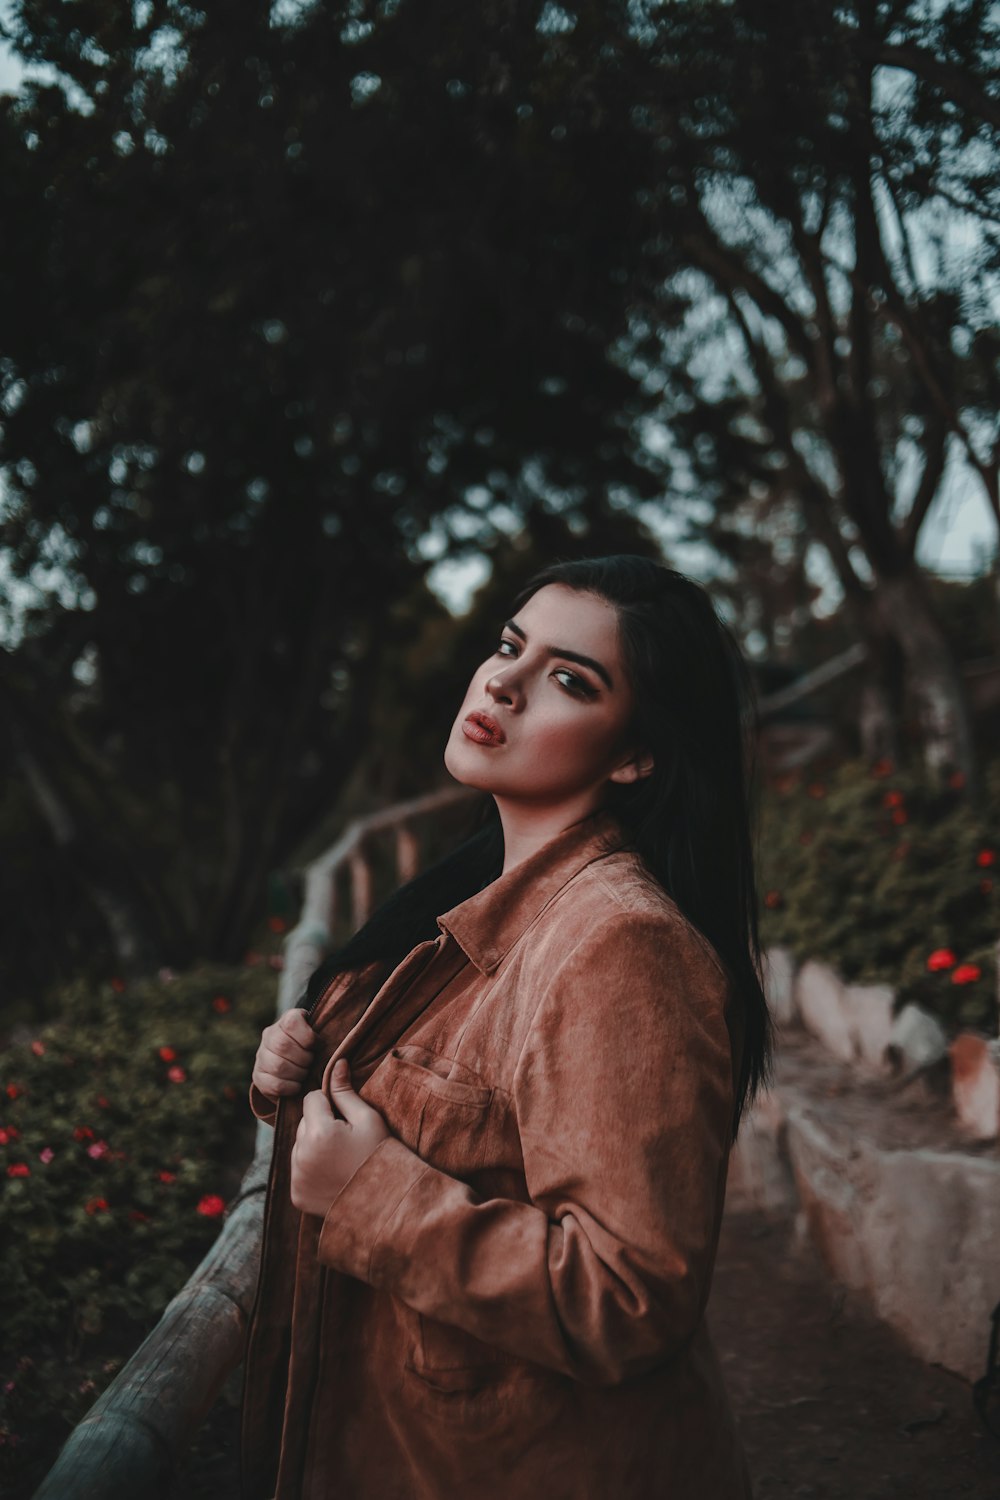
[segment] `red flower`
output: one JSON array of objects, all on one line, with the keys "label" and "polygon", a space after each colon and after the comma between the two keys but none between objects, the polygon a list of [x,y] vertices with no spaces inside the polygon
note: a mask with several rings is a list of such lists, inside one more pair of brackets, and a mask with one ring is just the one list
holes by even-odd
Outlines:
[{"label": "red flower", "polygon": [[45,1053],[45,1046],[41,1041],[36,1039],[31,1042],[31,1051],[35,1056],[40,1057]]},{"label": "red flower", "polygon": [[15,1163],[7,1166],[7,1176],[13,1178],[24,1178],[31,1176],[30,1167],[25,1163]]},{"label": "red flower", "polygon": [[234,1100],[237,1096],[237,1092],[233,1086],[228,1084],[224,1086],[223,1091],[224,1097],[228,1100]]},{"label": "red flower", "polygon": [[904,807],[895,807],[892,813],[892,820],[894,824],[901,825],[908,822],[908,815]]},{"label": "red flower", "polygon": [[11,1083],[6,1086],[6,1095],[12,1100],[17,1099],[23,1092],[19,1085]]},{"label": "red flower", "polygon": [[274,970],[279,971],[283,970],[284,966],[284,958],[279,954],[275,954],[270,956],[267,960],[269,967]]},{"label": "red flower", "polygon": [[176,1179],[176,1174],[168,1170],[164,1169],[159,1171],[157,1175],[159,1181],[163,1183],[173,1183]]},{"label": "red flower", "polygon": [[110,982],[112,989],[117,993],[121,993],[126,989],[125,981],[121,978],[116,976],[111,979]]},{"label": "red flower", "polygon": [[231,1010],[231,1002],[226,996],[218,995],[212,1001],[212,1006],[215,1011],[220,1014],[225,1014]]},{"label": "red flower", "polygon": [[197,1213],[207,1217],[216,1217],[224,1213],[226,1202],[218,1195],[209,1194],[202,1197],[197,1206]]},{"label": "red flower", "polygon": [[874,762],[871,768],[870,774],[874,777],[881,778],[891,775],[894,769],[894,763],[889,757],[882,757]]},{"label": "red flower", "polygon": [[132,1222],[149,1222],[149,1215],[139,1210],[134,1209],[129,1212],[128,1217]]},{"label": "red flower", "polygon": [[926,964],[928,971],[935,972],[952,968],[956,962],[956,956],[952,950],[945,948],[933,950],[927,959]]},{"label": "red flower", "polygon": [[994,865],[996,861],[996,854],[994,850],[987,848],[983,848],[976,854],[976,863],[978,867],[985,868]]},{"label": "red flower", "polygon": [[15,1127],[9,1126],[0,1128],[0,1143],[5,1145],[17,1140],[20,1136],[20,1131]]},{"label": "red flower", "polygon": [[954,771],[949,778],[949,784],[951,788],[958,790],[964,788],[966,781],[964,773],[960,771]]},{"label": "red flower", "polygon": [[780,891],[773,889],[767,891],[764,899],[764,903],[767,908],[773,910],[779,908],[783,903],[783,897]]},{"label": "red flower", "polygon": [[981,978],[981,970],[976,964],[963,964],[956,967],[950,979],[953,984],[966,984],[975,982]]},{"label": "red flower", "polygon": [[177,1057],[177,1052],[172,1047],[166,1046],[158,1048],[158,1055],[163,1062],[174,1062]]},{"label": "red flower", "polygon": [[186,1079],[186,1072],[182,1067],[175,1065],[169,1068],[167,1072],[167,1079],[173,1083],[183,1083]]},{"label": "red flower", "polygon": [[993,888],[993,884],[992,880],[987,878],[980,881],[979,886],[980,892],[985,895],[991,894]]},{"label": "red flower", "polygon": [[98,1096],[96,1103],[99,1108],[104,1109],[108,1109],[110,1106],[110,1101],[104,1096]]},{"label": "red flower", "polygon": [[74,1128],[73,1133],[74,1140],[79,1141],[96,1139],[94,1130],[86,1126],[79,1126]]},{"label": "red flower", "polygon": [[271,931],[279,934],[286,931],[287,925],[284,919],[279,916],[273,916],[268,919],[268,925]]},{"label": "red flower", "polygon": [[813,782],[807,788],[807,792],[809,796],[815,799],[823,799],[826,795],[826,788],[824,784],[820,782]]},{"label": "red flower", "polygon": [[106,1199],[100,1197],[89,1200],[85,1206],[85,1211],[91,1215],[108,1211],[109,1205]]},{"label": "red flower", "polygon": [[903,793],[897,790],[890,790],[885,793],[882,798],[882,806],[886,808],[892,808],[902,806],[904,802],[904,797]]}]

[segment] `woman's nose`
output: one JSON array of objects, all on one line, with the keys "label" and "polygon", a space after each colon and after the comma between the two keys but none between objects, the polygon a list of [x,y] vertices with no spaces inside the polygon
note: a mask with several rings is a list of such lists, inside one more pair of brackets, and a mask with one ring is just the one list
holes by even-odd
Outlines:
[{"label": "woman's nose", "polygon": [[494,674],[487,680],[486,689],[492,697],[510,701],[513,695],[513,687],[501,674]]}]

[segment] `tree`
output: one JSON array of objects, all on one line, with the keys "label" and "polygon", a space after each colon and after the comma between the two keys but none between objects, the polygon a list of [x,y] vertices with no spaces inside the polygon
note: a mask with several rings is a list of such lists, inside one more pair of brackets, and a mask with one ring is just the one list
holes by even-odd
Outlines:
[{"label": "tree", "polygon": [[951,645],[939,625],[915,555],[920,531],[950,466],[962,459],[998,520],[1000,341],[996,332],[1000,16],[988,3],[935,7],[905,3],[742,2],[662,7],[664,24],[648,34],[652,69],[664,79],[657,99],[650,83],[643,93],[643,123],[661,151],[662,281],[649,287],[637,348],[648,369],[665,371],[664,415],[673,443],[674,480],[715,501],[710,535],[721,544],[735,517],[793,512],[828,553],[871,661],[866,718],[871,752],[895,750],[894,656],[901,656],[922,725],[926,759],[941,775],[958,768],[973,780],[974,760],[968,712]]},{"label": "tree", "polygon": [[[12,6],[11,34],[25,59],[50,68],[0,110],[8,214],[18,228],[0,269],[3,516],[9,651],[1,689],[12,763],[112,936],[119,963],[135,968],[241,953],[268,873],[321,817],[366,752],[391,613],[428,571],[421,540],[436,526],[451,547],[495,545],[501,503],[506,527],[532,503],[577,512],[614,491],[647,497],[658,490],[634,433],[652,398],[610,353],[627,322],[627,272],[647,219],[634,185],[652,166],[631,128],[630,45],[615,7],[581,17],[582,44],[550,26],[536,5],[471,8],[341,4],[293,8],[224,1],[201,10],[183,4]],[[35,589],[17,634],[15,584]]]}]

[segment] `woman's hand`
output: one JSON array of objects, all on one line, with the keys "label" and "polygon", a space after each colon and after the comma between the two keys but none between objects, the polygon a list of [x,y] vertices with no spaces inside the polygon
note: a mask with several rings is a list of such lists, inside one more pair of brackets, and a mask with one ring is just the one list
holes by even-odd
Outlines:
[{"label": "woman's hand", "polygon": [[275,1102],[280,1097],[299,1094],[311,1063],[311,1051],[318,1038],[301,1009],[295,1008],[283,1013],[277,1021],[263,1030],[252,1075],[252,1082],[265,1097]]},{"label": "woman's hand", "polygon": [[300,1211],[322,1217],[353,1173],[384,1139],[392,1135],[381,1114],[358,1095],[351,1087],[349,1065],[344,1057],[335,1064],[331,1077],[330,1091],[337,1108],[345,1118],[337,1119],[329,1100],[322,1090],[310,1091],[303,1100],[303,1111],[291,1155],[291,1201]]}]

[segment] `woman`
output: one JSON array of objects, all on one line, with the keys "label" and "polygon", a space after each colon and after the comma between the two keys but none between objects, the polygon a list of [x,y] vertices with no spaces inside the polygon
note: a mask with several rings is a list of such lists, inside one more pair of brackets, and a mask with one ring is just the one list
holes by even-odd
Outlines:
[{"label": "woman", "polygon": [[483,828],[401,890],[311,980],[305,1004],[264,1030],[250,1089],[253,1110],[276,1127],[259,1288],[248,1345],[244,1408],[243,1477],[246,1500],[537,1500],[746,1500],[751,1486],[704,1316],[721,1219],[729,1151],[743,1111],[768,1073],[771,1029],[761,988],[741,715],[748,688],[741,656],[698,584],[637,555],[557,563],[533,577],[472,681],[449,735],[444,761],[454,779],[490,794]]}]

